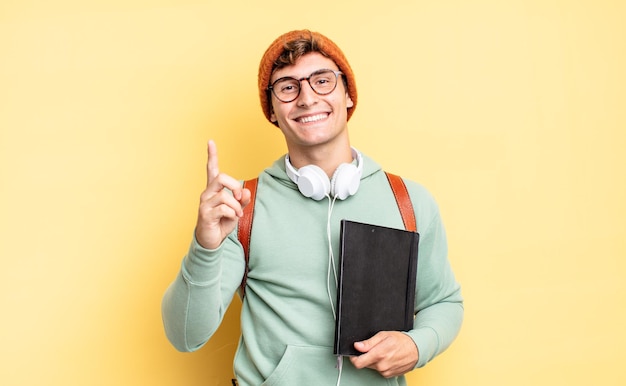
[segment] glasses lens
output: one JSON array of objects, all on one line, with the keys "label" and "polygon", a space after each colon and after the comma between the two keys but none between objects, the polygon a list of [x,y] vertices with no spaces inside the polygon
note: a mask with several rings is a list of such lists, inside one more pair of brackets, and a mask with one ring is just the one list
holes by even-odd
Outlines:
[{"label": "glasses lens", "polygon": [[284,102],[288,102],[294,100],[298,96],[300,88],[300,83],[297,79],[293,78],[282,78],[273,83],[272,89],[278,99]]},{"label": "glasses lens", "polygon": [[311,75],[309,81],[311,86],[315,92],[321,95],[329,94],[335,89],[337,82],[337,76],[334,71],[328,70],[322,70]]}]

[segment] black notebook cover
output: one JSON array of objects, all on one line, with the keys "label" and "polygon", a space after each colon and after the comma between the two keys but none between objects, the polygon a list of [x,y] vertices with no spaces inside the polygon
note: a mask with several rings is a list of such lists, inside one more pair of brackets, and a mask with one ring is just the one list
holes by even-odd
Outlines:
[{"label": "black notebook cover", "polygon": [[359,355],[353,344],[358,341],[368,339],[380,331],[407,331],[413,328],[415,291],[417,267],[417,258],[419,233],[345,220],[341,220],[340,251],[339,282],[337,298],[337,314],[334,350],[334,355]]}]

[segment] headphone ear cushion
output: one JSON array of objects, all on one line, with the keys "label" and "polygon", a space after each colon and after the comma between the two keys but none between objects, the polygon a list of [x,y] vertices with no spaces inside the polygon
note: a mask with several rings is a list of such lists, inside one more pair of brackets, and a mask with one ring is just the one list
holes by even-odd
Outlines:
[{"label": "headphone ear cushion", "polygon": [[308,165],[298,169],[299,176],[297,185],[300,191],[305,197],[309,197],[315,200],[321,200],[329,194],[331,189],[330,182],[327,175],[322,169],[315,165]]},{"label": "headphone ear cushion", "polygon": [[356,193],[360,184],[360,174],[358,169],[355,165],[344,163],[339,166],[335,171],[331,180],[331,184],[330,191],[332,196],[342,200]]}]

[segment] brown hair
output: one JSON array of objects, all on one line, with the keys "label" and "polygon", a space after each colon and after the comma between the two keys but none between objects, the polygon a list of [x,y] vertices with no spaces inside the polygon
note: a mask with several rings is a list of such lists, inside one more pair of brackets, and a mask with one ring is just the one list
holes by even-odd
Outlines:
[{"label": "brown hair", "polygon": [[327,57],[330,57],[318,46],[317,42],[312,33],[307,37],[303,37],[290,41],[286,42],[283,48],[283,52],[277,57],[272,68],[272,72],[277,69],[287,66],[295,64],[296,61],[303,56],[311,52],[318,52]]}]

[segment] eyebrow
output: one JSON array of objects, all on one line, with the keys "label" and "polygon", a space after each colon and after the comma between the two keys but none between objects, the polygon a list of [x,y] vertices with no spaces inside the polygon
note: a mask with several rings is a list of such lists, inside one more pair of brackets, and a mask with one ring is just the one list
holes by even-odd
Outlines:
[{"label": "eyebrow", "polygon": [[272,80],[270,76],[269,86],[270,86],[275,82],[278,80],[288,78],[299,80],[305,79],[315,74],[323,71],[327,71],[329,70],[334,72],[338,71],[342,71],[338,68],[336,69],[328,68],[320,68],[316,70],[303,77],[299,77],[291,75],[282,76]]}]

